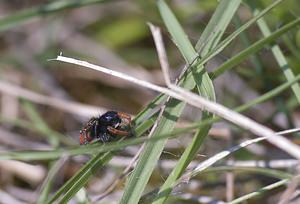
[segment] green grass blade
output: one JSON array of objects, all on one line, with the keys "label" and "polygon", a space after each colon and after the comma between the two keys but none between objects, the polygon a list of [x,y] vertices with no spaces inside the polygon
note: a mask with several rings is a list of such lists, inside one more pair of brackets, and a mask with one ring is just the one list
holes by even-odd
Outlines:
[{"label": "green grass blade", "polygon": [[[195,61],[195,59],[198,55],[187,37],[178,21],[175,16],[167,5],[163,0],[158,1],[158,5],[161,15],[166,26],[171,35],[174,42],[185,59],[188,64],[192,65]],[[203,67],[192,66],[191,68],[193,72],[193,76],[197,86],[201,95],[211,100],[215,101],[215,95],[213,85],[209,77],[206,72],[202,73]],[[211,40],[212,41],[215,39]]]},{"label": "green grass blade", "polygon": [[4,17],[0,19],[0,32],[2,32],[14,27],[15,27],[35,17],[44,16],[44,15],[60,11],[66,9],[74,8],[94,4],[105,1],[103,0],[85,0],[75,1],[63,0],[59,0],[57,1],[53,1],[50,3],[40,6],[24,10],[14,14]]},{"label": "green grass blade", "polygon": [[258,41],[241,52],[227,61],[215,70],[211,75],[212,78],[215,78],[219,76],[226,71],[227,71],[235,66],[252,54],[256,52],[268,44],[272,42],[281,36],[285,33],[292,29],[296,26],[300,24],[300,18],[298,18],[287,24],[273,33]]},{"label": "green grass blade", "polygon": [[[197,50],[202,57],[209,52],[213,47],[215,47],[220,40],[226,28],[238,7],[240,3],[240,0],[231,1],[223,0],[218,6],[213,16],[200,38],[196,46]],[[164,203],[167,199],[172,190],[171,187],[174,182],[179,178],[192,160],[198,151],[203,142],[207,135],[211,127],[211,124],[204,126],[196,132],[190,145],[186,149],[179,160],[175,167],[172,171],[163,185],[160,189],[157,200],[153,203]],[[197,85],[199,94],[211,100],[215,101],[215,95],[213,86],[211,81],[209,77],[206,72],[202,73],[198,71],[203,69],[203,67],[197,67],[196,71],[192,67],[194,76],[196,80]],[[211,115],[207,112],[203,112],[202,120],[207,120],[211,119]],[[165,21],[168,27],[169,19],[165,17]],[[176,33],[171,33],[174,39],[176,39]],[[159,196],[160,193],[164,196]],[[193,53],[194,56],[197,53]]]},{"label": "green grass blade", "polygon": [[[169,196],[172,190],[173,183],[179,178],[187,167],[188,165],[193,159],[196,153],[198,152],[199,148],[203,142],[207,135],[211,127],[211,124],[207,124],[197,131],[191,143],[185,150],[175,167],[170,174],[160,189],[158,194],[154,203],[156,204],[165,202]],[[212,118],[209,114],[205,113],[203,113],[202,121],[203,120],[208,119],[208,120]]]},{"label": "green grass blade", "polygon": [[[197,56],[197,54],[195,51],[194,47],[193,47],[178,21],[174,19],[176,18],[170,9],[167,5],[163,0],[159,0],[158,3],[158,7],[160,11],[160,13],[166,26],[172,37],[172,39],[174,43],[178,48],[183,56],[186,62],[191,63],[192,63]],[[170,20],[167,23],[166,20]]]},{"label": "green grass blade", "polygon": [[64,192],[65,194],[60,201],[60,203],[67,203],[77,192],[81,188],[87,183],[90,177],[106,163],[111,159],[112,155],[112,153],[108,152],[104,154],[100,153],[95,156],[86,164],[70,179],[62,186],[48,202],[48,204],[50,204],[57,200]]}]

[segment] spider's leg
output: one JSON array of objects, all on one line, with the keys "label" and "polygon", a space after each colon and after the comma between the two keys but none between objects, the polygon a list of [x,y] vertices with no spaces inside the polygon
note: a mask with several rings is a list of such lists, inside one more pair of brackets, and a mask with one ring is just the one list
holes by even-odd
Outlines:
[{"label": "spider's leg", "polygon": [[123,126],[124,125],[129,125],[131,122],[131,116],[128,114],[123,112],[119,112],[117,113],[120,118],[121,118]]},{"label": "spider's leg", "polygon": [[112,134],[118,136],[126,136],[130,135],[130,132],[121,130],[119,130],[110,126],[106,128],[108,129],[107,130]]}]

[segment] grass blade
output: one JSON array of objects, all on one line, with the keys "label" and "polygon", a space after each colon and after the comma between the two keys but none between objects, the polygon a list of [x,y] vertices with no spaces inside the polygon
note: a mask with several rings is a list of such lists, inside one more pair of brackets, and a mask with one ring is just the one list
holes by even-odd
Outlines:
[{"label": "grass blade", "polygon": [[[206,54],[214,47],[215,47],[220,40],[226,28],[238,7],[240,3],[240,0],[231,1],[223,0],[218,6],[216,11],[213,16],[200,38],[196,46],[196,48],[201,57]],[[153,203],[164,203],[167,199],[172,190],[171,186],[182,174],[194,157],[202,144],[208,133],[211,127],[211,124],[204,126],[196,132],[191,143],[184,152],[176,165],[161,188],[158,195],[163,192],[163,196],[158,196],[157,200]],[[206,72],[202,73],[198,71],[203,69],[203,67],[197,67],[196,70],[192,67],[195,80],[197,84],[199,94],[204,96],[209,99],[215,101],[215,95],[213,86],[211,81],[209,77]],[[169,18],[165,18],[165,22],[170,31],[170,32],[176,43],[178,41],[176,34],[176,30],[172,30],[169,24],[170,20]],[[210,120],[212,115],[206,112],[203,112],[202,120]],[[197,53],[192,53],[195,55]]]},{"label": "grass blade", "polygon": [[63,193],[65,193],[60,202],[61,203],[67,203],[77,192],[83,186],[87,183],[90,177],[106,163],[111,159],[112,155],[112,153],[108,152],[104,154],[100,153],[98,154],[86,164],[70,179],[62,186],[48,202],[48,204],[50,204],[57,200]]}]

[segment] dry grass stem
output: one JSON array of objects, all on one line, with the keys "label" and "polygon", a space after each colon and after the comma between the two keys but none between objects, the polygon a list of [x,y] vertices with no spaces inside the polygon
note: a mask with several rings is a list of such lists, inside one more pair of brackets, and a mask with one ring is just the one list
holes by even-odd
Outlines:
[{"label": "dry grass stem", "polygon": [[[299,161],[295,159],[280,159],[276,160],[272,160],[268,161],[262,160],[256,160],[242,161],[238,160],[232,161],[227,161],[222,165],[236,167],[252,167],[265,168],[278,169],[282,169],[295,168],[298,164],[299,166]],[[127,166],[130,162],[132,158],[121,156],[117,156],[112,159],[109,164],[114,167],[122,167]],[[160,167],[165,170],[168,171],[172,169],[173,169],[177,162],[177,160],[169,159],[162,159],[160,162]],[[189,166],[188,169],[192,169],[196,167],[198,165],[198,161],[192,161]]]},{"label": "dry grass stem", "polygon": [[230,161],[226,162],[226,165],[230,166],[245,167],[256,167],[267,168],[276,169],[289,168],[293,168],[298,165],[299,165],[299,160],[293,159],[282,159],[278,160],[272,160],[268,161],[262,160],[258,160],[240,161]]},{"label": "dry grass stem", "polygon": [[[261,141],[267,139],[267,137],[259,137],[261,138],[257,138],[249,140],[243,142],[238,145],[232,147],[227,150],[221,152],[200,163],[199,165],[192,170],[184,174],[179,180],[181,182],[187,182],[192,177],[211,166],[218,161],[235,152],[238,150],[254,143],[260,142]],[[300,131],[300,128],[297,128],[288,130],[284,131],[278,132],[276,134],[281,135],[293,133],[298,132]]]},{"label": "dry grass stem", "polygon": [[148,24],[150,27],[154,40],[157,51],[159,57],[160,65],[161,65],[164,78],[166,85],[170,87],[171,83],[169,72],[169,65],[166,52],[161,33],[159,27],[152,25],[154,24],[149,23]]}]

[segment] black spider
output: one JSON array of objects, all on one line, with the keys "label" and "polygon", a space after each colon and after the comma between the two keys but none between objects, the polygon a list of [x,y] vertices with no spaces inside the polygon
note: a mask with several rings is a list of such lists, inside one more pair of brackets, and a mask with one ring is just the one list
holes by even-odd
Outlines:
[{"label": "black spider", "polygon": [[86,125],[84,126],[80,132],[80,143],[81,145],[90,143],[94,140],[98,140],[102,142],[108,142],[113,140],[119,136],[128,136],[132,135],[131,120],[131,116],[125,113],[112,111],[109,111],[104,114],[98,117],[94,117],[90,119]]}]

